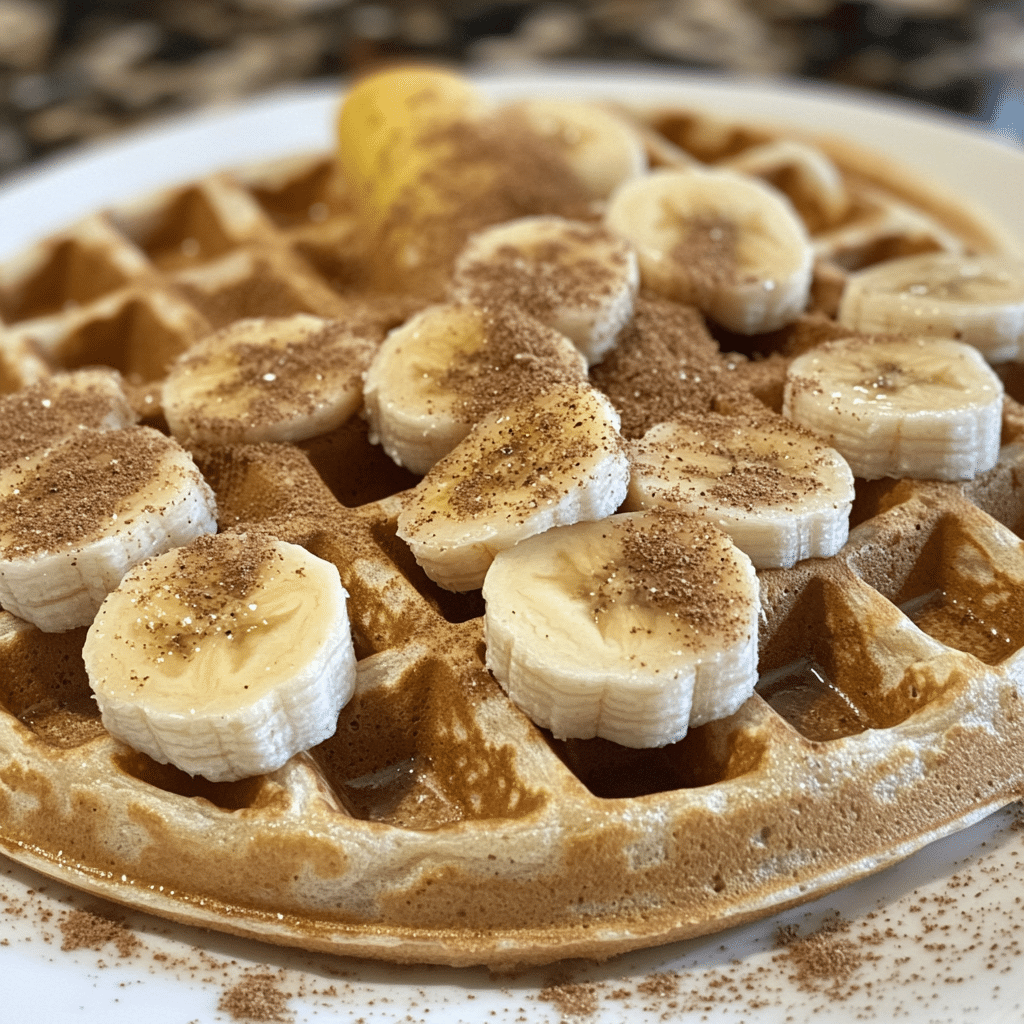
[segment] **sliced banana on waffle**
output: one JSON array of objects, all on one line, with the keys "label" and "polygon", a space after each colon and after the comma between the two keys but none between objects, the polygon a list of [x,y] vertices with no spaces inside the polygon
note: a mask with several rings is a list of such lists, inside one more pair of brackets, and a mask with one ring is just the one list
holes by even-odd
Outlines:
[{"label": "sliced banana on waffle", "polygon": [[731,537],[757,569],[791,566],[804,558],[833,556],[847,540],[854,489],[853,473],[839,452],[825,445],[815,435],[774,414],[725,416],[714,412],[698,415],[685,415],[657,425],[630,446],[631,476],[625,510],[666,507],[707,517]]},{"label": "sliced banana on waffle", "polygon": [[931,252],[878,263],[849,277],[838,309],[838,321],[861,333],[890,332],[921,336],[954,338],[977,347],[991,364],[1024,359],[1024,259],[1006,255],[964,255],[942,252]]},{"label": "sliced banana on waffle", "polygon": [[591,366],[600,361],[615,343],[620,331],[630,320],[639,283],[637,260],[629,245],[602,226],[549,216],[524,218],[492,227],[474,235],[456,261],[451,289],[452,298],[492,309],[512,304],[573,340]]},{"label": "sliced banana on waffle", "polygon": [[87,634],[83,656],[105,727],[111,734],[158,761],[215,781],[228,781],[275,770],[296,753],[328,738],[335,730],[338,713],[354,692],[355,658],[343,588],[336,567],[293,544],[246,534],[211,535],[137,565],[105,600]]},{"label": "sliced banana on waffle", "polygon": [[693,304],[726,328],[746,335],[774,330],[797,318],[808,303],[814,253],[804,225],[784,196],[761,181],[727,170],[658,170],[625,183],[609,200],[604,223],[632,244],[637,252],[643,285],[676,301]]},{"label": "sliced banana on waffle", "polygon": [[647,158],[643,140],[630,124],[611,110],[593,103],[552,98],[533,98],[512,103],[508,109],[520,114],[538,134],[554,143],[594,199],[606,198],[622,183],[643,173],[647,168]]},{"label": "sliced banana on waffle", "polygon": [[364,383],[365,414],[369,422],[371,440],[381,444],[393,461],[421,475],[456,447],[476,422],[515,395],[531,394],[556,381],[586,379],[586,360],[569,339],[515,308],[484,309],[468,303],[448,303],[428,307],[389,335],[370,364]]},{"label": "sliced banana on waffle", "polygon": [[199,342],[177,359],[163,384],[163,410],[174,437],[189,445],[297,441],[329,432],[345,423],[362,404],[362,377],[378,346],[368,334],[339,322],[303,314],[288,317],[243,319]]},{"label": "sliced banana on waffle", "polygon": [[45,631],[58,632],[89,624],[106,595],[115,588],[131,565],[217,529],[215,498],[187,452],[173,440],[146,426],[121,430],[81,430],[57,444],[0,470],[0,606]]},{"label": "sliced banana on waffle", "polygon": [[16,392],[0,396],[0,422],[4,426],[0,438],[0,469],[83,429],[114,430],[133,425],[137,418],[122,388],[121,376],[116,370],[104,368],[88,368],[50,376]]},{"label": "sliced banana on waffle", "polygon": [[976,348],[947,339],[876,336],[832,341],[796,357],[788,367],[782,413],[826,440],[843,455],[857,477],[871,480],[883,477],[966,480],[995,466],[999,454],[1003,386]]},{"label": "sliced banana on waffle", "polygon": [[757,676],[759,584],[750,560],[722,532],[703,518],[660,511],[621,513],[604,520],[559,528],[525,540],[497,556],[484,581],[486,664],[514,702],[537,724],[549,729],[558,738],[602,737],[629,747],[657,747],[680,740],[690,728],[733,713],[751,696]]},{"label": "sliced banana on waffle", "polygon": [[496,553],[556,525],[603,518],[616,510],[625,496],[630,471],[619,431],[619,418],[608,399],[585,383],[557,384],[538,394],[512,397],[505,407],[482,421],[451,454],[436,464],[407,497],[398,519],[398,536],[405,540],[427,575],[445,589],[463,591],[479,588]]}]

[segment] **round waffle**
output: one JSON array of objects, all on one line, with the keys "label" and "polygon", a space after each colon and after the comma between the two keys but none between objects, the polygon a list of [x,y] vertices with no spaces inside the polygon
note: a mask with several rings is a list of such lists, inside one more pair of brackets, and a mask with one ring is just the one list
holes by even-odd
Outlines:
[{"label": "round waffle", "polygon": [[[479,597],[449,594],[430,583],[394,532],[402,494],[414,481],[368,442],[360,421],[299,446],[233,446],[195,453],[218,498],[222,526],[260,525],[336,563],[348,592],[360,672],[356,697],[342,712],[336,736],[270,776],[210,785],[132,752],[104,734],[79,663],[84,630],[44,635],[7,614],[0,616],[2,844],[11,857],[103,896],[167,916],[277,942],[401,961],[511,965],[615,952],[711,931],[773,912],[868,874],[1021,795],[1019,650],[1024,632],[1016,595],[1023,582],[1017,405],[1009,400],[1000,465],[968,485],[884,482],[859,487],[851,540],[837,558],[762,572],[760,690],[740,711],[658,751],[633,751],[600,741],[559,741],[535,727],[509,703],[484,668]],[[142,410],[172,357],[209,331],[240,317],[296,312],[376,318],[382,330],[408,314],[406,303],[351,294],[351,224],[328,158],[319,155],[224,173],[92,216],[4,266],[0,290],[5,390],[12,391],[61,367],[106,362],[129,376]],[[858,201],[855,214],[820,228],[817,309],[827,319],[848,269],[901,246],[1000,250],[1012,244],[988,219],[880,163],[869,180],[862,150],[829,149]],[[682,114],[645,113],[652,159],[671,164],[688,145],[704,160],[728,161],[775,137],[769,129],[735,131],[706,114]],[[777,402],[777,366],[802,341],[791,335],[764,342],[775,357],[751,366],[750,381],[767,405]],[[952,596],[973,614],[955,616],[935,593]]]}]

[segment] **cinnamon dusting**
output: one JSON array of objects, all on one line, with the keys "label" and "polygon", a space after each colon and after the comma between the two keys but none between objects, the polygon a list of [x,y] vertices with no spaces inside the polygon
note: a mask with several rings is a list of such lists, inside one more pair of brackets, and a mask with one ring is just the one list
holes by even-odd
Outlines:
[{"label": "cinnamon dusting", "polygon": [[651,426],[684,412],[703,413],[712,409],[723,396],[731,396],[737,404],[749,406],[754,399],[732,372],[744,360],[740,356],[722,356],[701,315],[695,308],[645,294],[637,300],[634,319],[623,331],[616,346],[601,363],[590,369],[591,381],[609,397],[621,417],[623,437],[640,438]]},{"label": "cinnamon dusting", "polygon": [[174,452],[182,452],[177,444],[147,427],[133,427],[115,431],[81,430],[47,452],[43,458],[31,464],[18,464],[5,470],[4,493],[0,500],[0,534],[3,538],[2,549],[7,558],[26,557],[61,546],[78,544],[131,524],[129,519],[118,518],[132,499],[151,482],[165,480],[168,473],[185,473],[185,469],[170,465]]},{"label": "cinnamon dusting", "polygon": [[554,314],[566,308],[593,309],[614,292],[626,273],[629,262],[627,247],[602,226],[578,222],[542,220],[531,220],[546,231],[545,237],[525,243],[506,241],[492,249],[487,244],[486,234],[475,246],[472,240],[459,261],[453,286],[456,294],[489,309],[514,306],[543,322],[549,322]]},{"label": "cinnamon dusting", "polygon": [[621,539],[620,555],[600,567],[593,604],[595,619],[622,602],[644,605],[672,613],[687,622],[699,633],[711,632],[733,642],[749,629],[749,615],[745,602],[737,602],[735,596],[740,571],[723,553],[731,544],[717,528],[697,517],[668,510],[621,523],[617,528]]},{"label": "cinnamon dusting", "polygon": [[521,403],[554,385],[582,379],[584,372],[579,361],[573,357],[564,338],[514,307],[504,308],[481,310],[484,343],[452,363],[441,375],[438,381],[442,388],[456,392],[454,407],[464,422],[475,423],[496,409]]}]

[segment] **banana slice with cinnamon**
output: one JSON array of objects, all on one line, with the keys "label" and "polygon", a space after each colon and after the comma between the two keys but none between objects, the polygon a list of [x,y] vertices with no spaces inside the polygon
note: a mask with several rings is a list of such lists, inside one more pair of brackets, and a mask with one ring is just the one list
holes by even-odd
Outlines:
[{"label": "banana slice with cinnamon", "polygon": [[289,317],[243,319],[195,344],[175,361],[164,383],[162,393],[163,410],[173,435],[187,445],[298,441],[329,432],[345,423],[362,405],[362,377],[378,347],[371,334],[343,323],[306,314],[296,314]]},{"label": "banana slice with cinnamon", "polygon": [[774,330],[796,319],[808,303],[814,253],[804,224],[783,195],[760,180],[727,170],[692,169],[655,171],[625,183],[611,196],[605,216],[606,225],[629,242],[637,252],[643,286],[677,301],[693,304],[726,328],[746,335]]},{"label": "banana slice with cinnamon", "polygon": [[728,534],[758,569],[790,566],[810,557],[832,557],[846,542],[854,493],[854,477],[844,458],[813,434],[772,413],[727,416],[712,412],[699,415],[681,415],[655,426],[630,446],[631,482],[624,508],[630,510],[666,507],[704,516]]},{"label": "banana slice with cinnamon", "polygon": [[589,366],[599,362],[614,345],[621,330],[630,321],[639,284],[639,273],[635,254],[625,242],[600,225],[551,216],[514,220],[485,230],[472,237],[456,262],[450,294],[457,300],[471,302],[488,309],[513,305],[570,338],[584,355]]},{"label": "banana slice with cinnamon", "polygon": [[486,418],[408,494],[398,520],[398,532],[428,576],[447,590],[464,591],[479,588],[496,553],[556,525],[603,518],[618,509],[628,487],[629,467],[619,432],[619,417],[606,397],[584,382],[555,384],[540,393],[514,396],[499,410]]},{"label": "banana slice with cinnamon", "polygon": [[536,723],[560,738],[604,738],[629,747],[659,747],[682,739],[690,728],[732,714],[752,695],[757,676],[759,584],[750,560],[716,527],[703,518],[667,511],[620,513],[601,521],[565,526],[528,539],[497,555],[484,581],[486,662],[511,699]]},{"label": "banana slice with cinnamon", "polygon": [[209,536],[136,565],[104,602],[87,635],[83,656],[104,725],[111,734],[158,761],[215,781],[229,781],[275,770],[296,753],[328,738],[335,730],[338,713],[354,692],[356,664],[343,588],[336,567],[296,545],[257,535],[229,533]]},{"label": "banana slice with cinnamon", "polygon": [[585,359],[568,338],[514,307],[485,308],[469,303],[450,303],[428,307],[390,334],[376,354],[366,374],[364,385],[365,414],[370,426],[370,436],[397,464],[422,475],[458,445],[480,419],[509,402],[511,396],[529,396],[558,381],[584,381],[586,374]]},{"label": "banana slice with cinnamon", "polygon": [[953,480],[971,479],[994,466],[999,455],[1003,384],[975,347],[943,338],[911,338],[900,336],[869,336],[833,341],[814,348],[794,359],[788,367],[784,393],[783,414],[819,436],[842,454],[857,477],[870,480],[884,477]]},{"label": "banana slice with cinnamon", "polygon": [[128,569],[142,560],[216,530],[216,498],[188,454],[177,442],[148,427],[131,427],[121,430],[84,429],[30,457],[21,459],[0,471],[0,606],[45,631],[58,632],[89,624],[106,595],[116,587]]}]

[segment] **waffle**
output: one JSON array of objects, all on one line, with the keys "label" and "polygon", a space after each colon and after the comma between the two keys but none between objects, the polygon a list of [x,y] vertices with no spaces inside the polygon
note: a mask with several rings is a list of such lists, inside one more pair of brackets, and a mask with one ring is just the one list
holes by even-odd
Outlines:
[{"label": "waffle", "polygon": [[[169,918],[280,944],[392,961],[509,967],[615,953],[708,933],[778,912],[875,872],[1024,794],[1024,710],[1020,702],[1024,632],[1024,417],[1008,371],[1002,453],[997,467],[967,484],[859,480],[849,543],[836,557],[760,573],[762,608],[758,691],[733,716],[696,728],[667,748],[637,751],[600,740],[557,740],[516,710],[485,668],[480,593],[450,594],[429,581],[395,531],[403,494],[416,480],[369,443],[362,419],[299,445],[229,445],[193,453],[217,496],[221,527],[262,527],[335,563],[348,590],[359,682],[333,737],[269,775],[218,785],[158,763],[114,741],[100,724],[81,662],[85,629],[50,635],[0,611],[0,848],[15,860],[92,893]],[[0,268],[0,389],[13,392],[60,369],[102,363],[121,370],[144,421],[160,426],[159,383],[172,359],[206,334],[242,317],[307,313],[368,319],[383,333],[415,310],[418,300],[366,291],[353,214],[329,154],[312,154],[215,175],[90,216]],[[1006,251],[1013,242],[984,215],[849,143],[815,140],[836,166],[845,201],[833,207],[801,177],[800,167],[763,149],[780,138],[770,127],[729,124],[700,111],[635,111],[654,165],[699,160],[744,165],[788,191],[814,232],[818,260],[812,310],[792,328],[746,341],[747,350],[725,361],[711,347],[699,357],[712,378],[731,366],[730,386],[683,394],[678,401],[699,410],[753,396],[777,409],[786,359],[838,331],[831,317],[848,271],[909,251]],[[625,369],[603,381],[610,394],[629,377]],[[732,352],[738,339],[721,333],[715,345]]]}]

